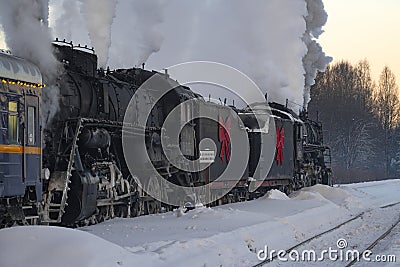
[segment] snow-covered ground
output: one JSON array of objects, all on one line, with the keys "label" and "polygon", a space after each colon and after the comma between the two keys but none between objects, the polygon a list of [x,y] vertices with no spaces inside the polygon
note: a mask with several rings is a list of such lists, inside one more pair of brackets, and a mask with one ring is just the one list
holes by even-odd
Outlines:
[{"label": "snow-covered ground", "polygon": [[[363,212],[363,216],[336,230],[298,248],[300,255],[303,250],[315,250],[318,256],[322,250],[331,248],[337,250],[337,240],[344,239],[347,243],[346,249],[356,249],[361,252],[376,238],[400,217],[400,204],[382,210],[381,206],[400,201],[400,180],[383,181],[330,187],[318,185],[295,192],[289,197],[274,189],[262,198],[253,201],[232,204],[211,208],[199,208],[183,214],[175,212],[125,219],[115,219],[97,225],[76,229],[40,226],[30,227],[17,227],[0,230],[0,266],[233,266],[251,266],[257,264],[264,255],[260,250],[285,250],[313,236],[331,228]],[[372,257],[377,254],[396,255],[398,265],[400,261],[400,230],[398,228],[374,248]],[[290,259],[286,262],[275,259],[269,266],[292,266],[313,264],[327,266],[344,266],[345,262],[338,260],[332,261],[325,255],[325,260],[321,262],[295,262]],[[373,267],[375,263],[360,262],[358,266],[369,264]],[[389,266],[397,266],[396,263],[385,263]]]}]

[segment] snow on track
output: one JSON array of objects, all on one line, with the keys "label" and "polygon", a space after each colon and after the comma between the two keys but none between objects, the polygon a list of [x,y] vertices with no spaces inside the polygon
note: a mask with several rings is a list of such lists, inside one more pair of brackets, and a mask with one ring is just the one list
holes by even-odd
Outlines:
[{"label": "snow on track", "polygon": [[[385,255],[396,255],[397,259],[397,264],[399,264],[400,260],[400,225],[398,224],[387,237],[380,241],[373,249],[374,254]],[[387,263],[381,262],[383,263],[376,263],[377,266],[395,266],[395,264],[393,263]],[[356,264],[353,266],[362,266],[360,265]]]},{"label": "snow on track", "polygon": [[[348,243],[353,246],[360,246],[372,240],[375,232],[382,231],[384,226],[400,213],[398,205],[383,210],[378,207],[400,201],[400,179],[380,182],[374,182],[330,187],[318,185],[295,192],[289,198],[278,191],[272,191],[262,198],[253,201],[237,203],[211,208],[201,208],[190,211],[179,218],[175,212],[125,219],[115,219],[96,225],[75,230],[52,227],[22,227],[0,230],[0,267],[3,261],[11,264],[14,260],[10,251],[22,251],[16,265],[8,264],[4,266],[20,266],[24,263],[30,266],[55,266],[56,259],[62,259],[68,266],[149,266],[250,266],[259,263],[257,252],[267,246],[273,249],[287,249],[304,240],[329,229],[349,219],[362,211],[367,211],[365,218],[355,221],[353,227],[345,228],[328,238],[323,238],[309,247],[335,246],[337,237],[349,238]],[[33,255],[43,255],[46,251],[51,251],[43,257],[36,257],[34,261],[28,259]],[[329,263],[330,266],[344,266],[343,262],[336,264]],[[277,261],[271,264],[282,264]]]},{"label": "snow on track", "polygon": [[[310,241],[305,244],[295,248],[295,250],[301,253],[306,250],[312,250],[316,252],[316,257],[310,262],[283,262],[276,261],[268,266],[320,266],[322,261],[324,266],[343,266],[351,262],[354,259],[345,260],[346,251],[353,250],[359,251],[360,255],[365,251],[371,243],[375,241],[379,237],[393,225],[398,222],[400,213],[400,205],[392,206],[385,208],[377,208],[367,211],[361,213],[360,216],[338,228],[326,233],[319,237]],[[340,251],[337,242],[339,240],[344,240],[345,246],[340,248],[343,252],[343,258],[340,258],[340,254],[333,254],[331,255],[337,255],[338,260],[334,261],[329,260],[329,253],[321,254],[322,250],[331,248]],[[368,263],[362,261],[362,257],[360,256],[360,261],[358,266],[363,266]],[[324,257],[324,260],[316,260],[320,257]],[[397,214],[397,216],[392,215]]]}]

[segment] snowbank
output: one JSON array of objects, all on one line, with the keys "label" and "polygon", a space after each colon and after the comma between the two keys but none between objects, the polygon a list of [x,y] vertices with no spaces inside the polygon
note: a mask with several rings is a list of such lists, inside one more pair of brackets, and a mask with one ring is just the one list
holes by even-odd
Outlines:
[{"label": "snowbank", "polygon": [[[0,230],[0,266],[42,266],[94,266],[99,267],[110,266],[250,266],[258,263],[257,251],[267,246],[273,249],[286,249],[310,237],[333,227],[362,211],[374,209],[380,215],[379,205],[400,201],[400,180],[377,182],[331,187],[319,185],[303,189],[290,195],[290,198],[275,189],[264,197],[253,201],[236,203],[212,208],[203,207],[190,211],[179,216],[174,212],[124,219],[115,219],[99,224],[74,230],[54,227],[18,227]],[[362,234],[352,230],[353,235],[363,239],[366,233],[378,232],[381,230],[368,231],[370,224],[364,226],[360,223],[360,229],[364,229]],[[335,245],[335,236],[321,244],[315,244],[316,247]],[[394,217],[388,209],[378,224],[383,225],[387,219]],[[353,236],[345,236],[352,239],[352,245],[358,245]],[[373,220],[372,216],[364,216],[366,220]]]},{"label": "snowbank", "polygon": [[91,234],[77,230],[58,227],[34,226],[28,226],[26,227],[16,227],[0,230],[0,266],[14,267],[25,266],[40,266],[44,267],[49,266],[68,267],[83,266],[88,267],[111,266],[142,266],[150,264],[155,266],[161,262],[150,253],[136,255],[131,253],[117,245]]},{"label": "snowbank", "polygon": [[276,189],[274,189],[267,192],[267,194],[263,197],[267,199],[286,200],[289,200],[290,198],[284,193]]}]

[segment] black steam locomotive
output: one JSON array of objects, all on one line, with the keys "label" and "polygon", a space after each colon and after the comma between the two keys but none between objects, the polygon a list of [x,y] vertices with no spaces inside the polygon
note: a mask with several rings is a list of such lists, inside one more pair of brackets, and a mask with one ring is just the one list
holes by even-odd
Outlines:
[{"label": "black steam locomotive", "polygon": [[[42,80],[39,70],[28,62],[5,53],[0,54],[0,73],[2,82],[0,86],[0,221],[1,228],[14,223],[33,223],[71,225],[95,223],[114,217],[126,217],[155,213],[172,207],[155,199],[146,193],[156,191],[167,197],[174,197],[167,185],[161,184],[150,176],[140,183],[127,165],[122,147],[125,112],[131,99],[142,84],[154,75],[164,75],[166,86],[172,82],[168,75],[138,68],[111,70],[97,70],[97,56],[87,48],[56,41],[54,45],[56,58],[63,64],[65,71],[57,80],[59,91],[59,109],[55,116],[42,127],[40,122]],[[208,102],[185,86],[179,85],[162,97],[160,101],[155,101],[154,90],[148,90],[142,98],[135,100],[136,116],[141,116],[140,111],[143,105],[151,105],[152,109],[145,124],[132,122],[129,129],[134,134],[144,133],[147,153],[153,166],[162,177],[174,184],[192,187],[204,185],[213,182],[207,193],[216,196],[212,205],[246,200],[260,196],[272,188],[278,188],[288,193],[299,188],[319,183],[331,184],[330,151],[323,143],[321,124],[308,119],[306,113],[297,115],[286,107],[276,103],[258,103],[243,109]],[[201,107],[223,118],[220,122],[198,118],[186,124],[189,114],[198,112],[198,106],[192,105],[179,111],[183,123],[178,143],[182,154],[189,160],[201,158],[200,141],[205,138],[211,138],[217,146],[213,163],[204,171],[192,172],[184,171],[170,164],[161,145],[161,137],[164,121],[173,109],[187,100],[201,103]],[[250,155],[246,169],[241,176],[215,181],[228,165],[231,145],[225,125],[232,111],[241,119],[249,139]],[[271,130],[276,131],[276,144],[272,166],[266,178],[257,166],[264,166],[260,148],[260,139]],[[267,109],[272,110],[262,125],[255,118],[255,114],[262,114]],[[193,204],[194,200],[189,198],[182,200],[182,205],[188,202]],[[221,194],[226,187],[234,188],[227,194]],[[277,128],[269,128],[271,119]]]}]

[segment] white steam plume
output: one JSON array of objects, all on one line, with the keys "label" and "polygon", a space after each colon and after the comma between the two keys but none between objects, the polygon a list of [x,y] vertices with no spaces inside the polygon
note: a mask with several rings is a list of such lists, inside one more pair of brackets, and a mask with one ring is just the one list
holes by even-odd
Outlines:
[{"label": "white steam plume", "polygon": [[194,1],[174,0],[169,3],[165,13],[165,22],[161,25],[165,40],[159,52],[148,60],[148,65],[159,69],[182,62],[196,60],[207,60],[220,62],[236,68],[243,72],[253,79],[266,94],[267,91],[269,101],[276,101],[284,104],[287,99],[302,106],[305,80],[302,59],[307,51],[306,46],[302,40],[303,35],[306,30],[306,24],[304,18],[307,14],[307,8],[305,0],[260,0],[248,1],[234,0]]},{"label": "white steam plume", "polygon": [[21,57],[34,63],[39,67],[46,81],[50,86],[44,88],[42,95],[42,114],[47,117],[41,119],[46,122],[55,114],[59,107],[58,89],[53,84],[58,75],[59,65],[53,54],[51,43],[51,36],[48,27],[48,0],[16,0],[12,1],[4,0],[0,0],[0,23],[3,28],[7,45],[14,55]]},{"label": "white steam plume", "polygon": [[140,66],[142,63],[146,63],[150,55],[159,51],[163,42],[165,34],[161,30],[161,26],[164,21],[165,15],[165,8],[169,5],[169,1],[161,0],[134,0],[130,1],[121,1],[118,3],[117,14],[112,28],[113,36],[113,41],[110,53],[110,66],[119,68],[124,67]]},{"label": "white steam plume", "polygon": [[39,3],[40,3],[40,7],[41,17],[43,22],[46,27],[48,27],[49,23],[49,0],[40,0]]},{"label": "white steam plume", "polygon": [[54,27],[56,37],[60,39],[66,39],[66,42],[73,41],[73,30],[82,27],[80,15],[80,10],[79,3],[75,0],[64,0],[60,11],[61,15],[56,19]]},{"label": "white steam plume", "polygon": [[16,0],[12,1],[4,0],[0,0],[1,7],[0,12],[0,22],[4,30],[7,45],[14,55],[16,55],[31,61],[37,65],[43,73],[44,75],[54,77],[56,71],[57,61],[54,56],[51,44],[52,39],[48,28],[45,21],[47,18],[43,16],[49,8],[41,6],[47,1],[39,0]]},{"label": "white steam plume", "polygon": [[138,33],[138,42],[140,45],[139,47],[140,51],[137,63],[139,65],[146,62],[148,58],[151,54],[159,51],[162,43],[164,39],[161,32],[158,30],[157,26],[163,22],[164,18],[163,12],[167,2],[162,0],[156,0],[146,1],[145,3],[140,0],[135,0],[132,4],[133,11],[134,16],[136,19],[136,29]]},{"label": "white steam plume", "polygon": [[324,26],[327,21],[328,16],[324,9],[324,6],[322,0],[307,0],[307,8],[308,14],[305,18],[306,22],[306,32],[304,33],[303,40],[307,47],[307,54],[304,56],[303,61],[304,68],[306,72],[305,75],[305,85],[303,106],[305,110],[310,100],[310,90],[312,85],[315,84],[315,79],[318,71],[324,71],[326,67],[332,60],[332,58],[325,55],[323,51],[321,46],[316,42],[315,38],[317,38],[323,33],[322,26]]},{"label": "white steam plume", "polygon": [[6,43],[5,42],[5,38],[4,31],[0,23],[0,49],[6,49],[7,47]]},{"label": "white steam plume", "polygon": [[82,3],[82,7],[81,11],[84,16],[86,21],[90,39],[92,44],[95,48],[97,53],[99,66],[104,68],[107,64],[109,53],[109,49],[111,45],[111,28],[116,12],[117,0],[80,0]]},{"label": "white steam plume", "polygon": [[[286,99],[299,105],[290,106],[297,110],[309,102],[309,89],[314,80],[317,70],[323,70],[330,58],[326,57],[316,40],[321,33],[327,17],[321,0],[255,0],[251,1],[235,0],[217,0],[197,1],[175,0],[166,1],[160,0],[118,1],[115,20],[112,25],[112,40],[109,65],[113,68],[129,67],[146,62],[149,68],[162,69],[168,66],[187,61],[200,60],[216,61],[230,65],[242,71],[253,79],[268,96],[268,100],[285,103]],[[82,36],[87,35],[85,27],[70,27],[75,42],[84,43],[88,41]],[[95,45],[99,54],[99,48]],[[84,2],[89,0],[79,0]]]}]

